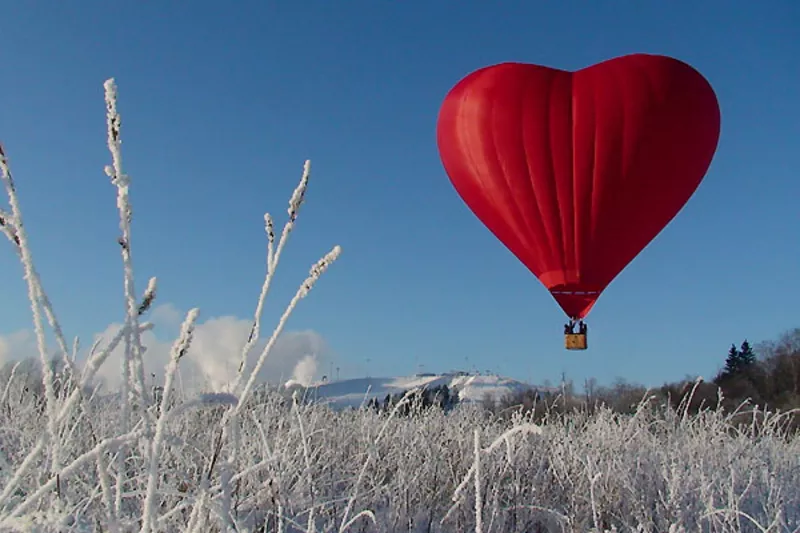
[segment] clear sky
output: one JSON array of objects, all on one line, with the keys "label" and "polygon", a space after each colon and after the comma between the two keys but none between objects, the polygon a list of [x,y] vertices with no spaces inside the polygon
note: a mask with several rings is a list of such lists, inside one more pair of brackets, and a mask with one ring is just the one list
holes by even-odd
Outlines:
[{"label": "clear sky", "polygon": [[[279,270],[266,319],[270,327],[314,261],[337,243],[344,253],[291,318],[289,330],[314,333],[324,341],[323,364],[340,366],[342,377],[446,370],[467,366],[537,382],[558,380],[562,371],[578,383],[592,376],[605,383],[619,376],[651,385],[697,373],[710,378],[723,361],[730,343],[771,338],[799,324],[797,275],[800,258],[797,153],[800,148],[800,4],[794,1],[618,2],[381,2],[368,0],[289,2],[105,2],[86,0],[76,4],[59,2],[4,2],[2,8],[0,131],[16,177],[35,259],[67,333],[88,338],[124,316],[114,188],[102,171],[108,162],[102,82],[113,75],[119,86],[126,168],[132,180],[134,258],[139,292],[153,274],[159,278],[159,302],[182,312],[199,305],[203,317],[251,317],[264,270],[263,212],[270,210],[281,224],[305,159],[313,160],[309,193]],[[705,181],[678,217],[609,287],[589,316],[591,350],[567,353],[563,348],[562,313],[545,289],[466,208],[448,181],[438,157],[434,129],[439,106],[448,89],[471,70],[502,61],[523,61],[572,70],[631,52],[661,53],[689,62],[711,81],[722,107],[722,132],[719,149]],[[5,241],[0,249],[0,333],[9,339],[32,326],[24,285],[14,253]]]}]

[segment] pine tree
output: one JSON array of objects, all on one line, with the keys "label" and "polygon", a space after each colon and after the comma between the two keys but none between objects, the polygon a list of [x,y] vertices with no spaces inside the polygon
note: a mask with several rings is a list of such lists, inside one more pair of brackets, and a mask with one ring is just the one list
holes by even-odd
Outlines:
[{"label": "pine tree", "polygon": [[756,362],[756,356],[749,342],[746,339],[741,345],[740,349],[736,348],[735,344],[732,344],[727,357],[723,374],[729,377],[739,374],[752,367]]},{"label": "pine tree", "polygon": [[734,344],[732,344],[727,357],[725,365],[724,374],[727,375],[734,375],[741,370],[742,364],[741,354]]},{"label": "pine tree", "polygon": [[745,367],[752,365],[756,362],[756,357],[754,353],[752,348],[747,340],[744,341],[741,346],[739,354],[741,365]]}]

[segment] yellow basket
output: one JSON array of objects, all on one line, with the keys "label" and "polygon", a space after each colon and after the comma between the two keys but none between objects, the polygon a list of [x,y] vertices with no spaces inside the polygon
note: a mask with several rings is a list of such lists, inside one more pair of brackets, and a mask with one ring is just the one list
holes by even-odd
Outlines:
[{"label": "yellow basket", "polygon": [[568,350],[586,350],[588,346],[587,341],[587,335],[584,333],[576,333],[574,334],[565,334],[565,348]]}]

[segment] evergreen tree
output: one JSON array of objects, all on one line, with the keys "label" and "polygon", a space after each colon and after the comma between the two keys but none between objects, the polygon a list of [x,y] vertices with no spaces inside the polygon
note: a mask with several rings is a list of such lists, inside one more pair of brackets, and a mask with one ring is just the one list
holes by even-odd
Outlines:
[{"label": "evergreen tree", "polygon": [[739,351],[734,344],[732,344],[727,357],[725,365],[724,374],[729,376],[738,373],[741,369],[741,355]]},{"label": "evergreen tree", "polygon": [[743,367],[750,366],[756,362],[756,357],[754,353],[752,348],[747,340],[744,340],[741,346],[739,353],[740,362]]},{"label": "evergreen tree", "polygon": [[736,348],[735,344],[732,344],[727,357],[723,374],[726,377],[731,377],[739,374],[751,368],[756,362],[756,356],[749,342],[746,339],[741,345],[740,349]]}]

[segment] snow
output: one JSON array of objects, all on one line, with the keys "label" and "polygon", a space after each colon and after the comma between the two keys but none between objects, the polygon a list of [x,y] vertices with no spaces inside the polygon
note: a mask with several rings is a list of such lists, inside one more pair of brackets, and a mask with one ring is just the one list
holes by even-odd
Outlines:
[{"label": "snow", "polygon": [[[462,371],[440,374],[418,374],[402,377],[371,377],[350,379],[332,382],[318,382],[307,388],[307,396],[310,400],[326,403],[335,408],[358,407],[372,398],[382,400],[388,395],[400,394],[415,388],[432,388],[445,385],[453,392],[457,392],[461,402],[482,402],[488,393],[495,401],[507,395],[530,390],[545,392],[545,388],[532,385],[510,378],[492,375],[467,374]],[[286,389],[302,389],[301,384],[294,380],[289,380],[284,385]]]}]

